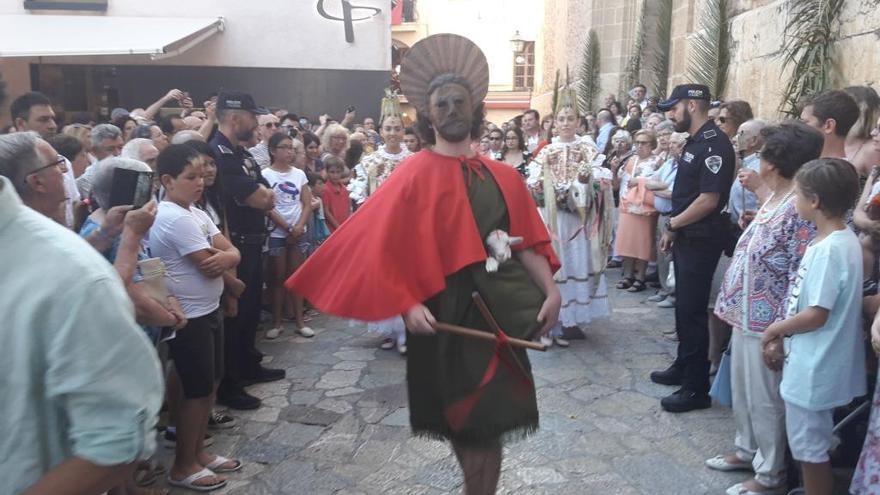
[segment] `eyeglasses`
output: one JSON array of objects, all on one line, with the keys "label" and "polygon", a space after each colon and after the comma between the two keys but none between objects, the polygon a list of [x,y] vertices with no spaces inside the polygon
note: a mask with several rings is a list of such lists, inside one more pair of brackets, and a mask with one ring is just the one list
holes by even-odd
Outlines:
[{"label": "eyeglasses", "polygon": [[57,167],[61,173],[66,173],[68,170],[66,165],[66,161],[64,157],[59,157],[57,160],[46,165],[38,168],[29,173],[28,175],[31,175],[52,167]]},{"label": "eyeglasses", "polygon": [[279,128],[281,127],[280,124],[272,122],[267,122],[269,123],[262,124],[267,128]]},{"label": "eyeglasses", "polygon": [[720,124],[725,124],[727,123],[729,119],[728,118],[723,116],[720,116],[716,118],[716,121]]}]

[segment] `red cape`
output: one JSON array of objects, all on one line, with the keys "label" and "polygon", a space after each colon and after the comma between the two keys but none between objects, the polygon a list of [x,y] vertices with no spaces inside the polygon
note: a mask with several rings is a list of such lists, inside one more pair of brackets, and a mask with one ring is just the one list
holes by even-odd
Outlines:
[{"label": "red cape", "polygon": [[[488,255],[479,234],[468,199],[460,159],[423,150],[400,163],[389,179],[346,221],[320,247],[285,283],[286,289],[303,296],[323,312],[344,317],[367,321],[383,320],[401,314],[445,289],[445,278],[471,264],[485,261]],[[499,186],[507,206],[510,223],[510,235],[524,237],[524,243],[511,247],[515,251],[531,248],[548,259],[552,273],[559,269],[559,262],[551,246],[548,232],[518,172],[507,164],[484,158],[480,158]]]}]

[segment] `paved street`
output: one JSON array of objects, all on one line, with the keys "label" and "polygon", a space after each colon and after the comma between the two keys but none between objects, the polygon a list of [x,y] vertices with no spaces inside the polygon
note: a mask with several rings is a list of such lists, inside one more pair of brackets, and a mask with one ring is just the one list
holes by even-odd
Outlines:
[{"label": "paved street", "polygon": [[[722,474],[703,468],[703,460],[732,446],[733,428],[729,409],[717,408],[678,416],[661,412],[658,399],[672,389],[650,383],[648,372],[668,365],[675,344],[663,338],[660,331],[672,325],[672,311],[643,302],[652,291],[634,295],[612,289],[614,319],[593,324],[586,340],[573,341],[571,348],[531,354],[538,389],[541,429],[535,436],[507,447],[499,493],[525,494],[718,494],[745,476]],[[238,455],[246,464],[243,472],[232,475],[226,494],[432,494],[459,493],[463,484],[454,457],[446,444],[411,437],[408,425],[404,359],[395,352],[377,349],[378,339],[342,320],[323,317],[312,323],[318,334],[313,340],[286,333],[276,341],[263,342],[260,347],[272,357],[270,365],[287,369],[286,381],[251,387],[251,391],[263,399],[265,407],[251,413],[237,413],[240,425],[217,436],[213,452]]]}]

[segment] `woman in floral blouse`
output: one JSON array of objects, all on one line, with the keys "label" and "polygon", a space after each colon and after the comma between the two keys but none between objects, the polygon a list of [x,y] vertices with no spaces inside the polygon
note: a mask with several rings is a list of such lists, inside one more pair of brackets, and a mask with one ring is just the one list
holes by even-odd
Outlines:
[{"label": "woman in floral blouse", "polygon": [[770,324],[785,317],[787,297],[801,258],[814,233],[813,225],[799,218],[796,212],[793,177],[804,163],[819,157],[824,139],[818,132],[800,122],[791,121],[762,129],[765,144],[761,152],[760,174],[763,181],[771,188],[772,194],[739,239],[730,267],[726,273],[715,307],[715,314],[733,327],[731,346],[731,382],[734,418],[736,423],[735,453],[715,457],[706,461],[708,468],[725,471],[740,470],[755,471],[755,477],[734,486],[726,493],[776,493],[784,487],[786,438],[783,401],[779,394],[781,371],[773,371],[766,366],[762,357],[761,334]]}]

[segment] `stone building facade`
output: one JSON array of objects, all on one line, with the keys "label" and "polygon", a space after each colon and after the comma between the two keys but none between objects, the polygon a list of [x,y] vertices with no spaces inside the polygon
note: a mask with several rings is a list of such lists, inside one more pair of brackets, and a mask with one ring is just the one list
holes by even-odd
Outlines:
[{"label": "stone building facade", "polygon": [[[595,29],[600,41],[602,94],[613,93],[620,96],[621,82],[634,42],[638,17],[642,8],[646,9],[646,40],[643,51],[641,79],[650,88],[652,75],[650,69],[657,40],[656,29],[659,14],[656,0],[545,0],[544,28],[538,46],[543,58],[541,84],[533,93],[533,105],[543,113],[550,111],[555,70],[570,67],[573,80],[582,59],[582,47],[590,28]],[[764,118],[772,119],[780,116],[778,110],[789,74],[782,72],[782,47],[790,0],[728,0],[731,53],[727,87],[722,99],[744,99],[752,104],[756,114]],[[839,34],[836,46],[834,87],[853,85],[880,85],[880,0],[846,0],[839,16]],[[690,39],[700,27],[699,19],[705,6],[705,0],[673,0],[670,59],[668,83],[670,87],[687,81]]]}]

